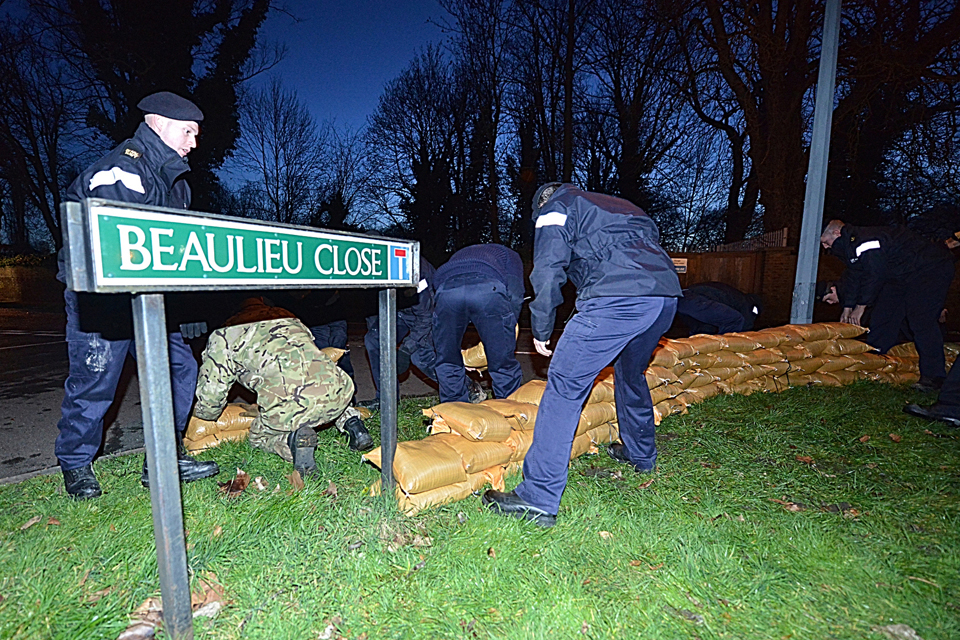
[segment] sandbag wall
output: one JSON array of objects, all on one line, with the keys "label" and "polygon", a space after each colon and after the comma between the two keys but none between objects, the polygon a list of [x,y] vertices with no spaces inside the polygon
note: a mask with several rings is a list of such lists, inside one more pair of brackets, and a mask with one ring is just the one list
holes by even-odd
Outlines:
[{"label": "sandbag wall", "polygon": [[[839,323],[821,323],[806,325],[789,325],[757,331],[717,335],[699,335],[677,340],[663,339],[655,351],[646,373],[657,424],[667,416],[687,412],[687,407],[719,394],[751,394],[758,391],[779,392],[792,387],[812,385],[840,386],[864,379],[900,384],[918,380],[917,354],[912,344],[900,345],[881,357],[867,344],[855,339],[866,331],[861,327]],[[523,458],[531,444],[537,409],[547,382],[533,379],[505,400],[489,400],[479,404],[444,403],[423,411],[431,420],[430,433],[424,440],[398,443],[394,467],[399,507],[409,515],[429,506],[460,500],[489,485],[502,491],[505,479],[521,470]],[[571,454],[571,460],[618,438],[611,368],[600,374],[581,416]],[[957,357],[957,344],[945,346],[948,364]],[[380,448],[363,456],[379,468]],[[378,481],[370,490],[377,495],[381,489]]]},{"label": "sandbag wall", "polygon": [[[507,399],[490,399],[477,404],[457,402],[443,403],[422,411],[430,421],[430,435],[421,440],[398,443],[394,463],[394,475],[397,485],[397,500],[402,511],[411,514],[429,506],[460,500],[488,485],[503,491],[505,478],[520,471],[522,461],[532,442],[539,402],[546,385],[546,381],[534,380],[524,385]],[[598,446],[616,441],[618,437],[612,383],[598,380],[581,414],[570,458],[598,451]],[[377,467],[381,466],[380,447],[363,456]],[[371,494],[380,494],[380,481],[371,486]]]}]

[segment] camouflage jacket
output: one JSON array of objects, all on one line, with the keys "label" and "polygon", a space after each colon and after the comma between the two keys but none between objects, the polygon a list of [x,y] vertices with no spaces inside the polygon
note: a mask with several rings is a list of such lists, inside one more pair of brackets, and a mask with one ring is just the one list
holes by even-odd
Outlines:
[{"label": "camouflage jacket", "polygon": [[280,318],[224,327],[213,332],[204,351],[198,379],[197,398],[194,414],[200,419],[216,420],[224,409],[230,387],[236,382],[257,393],[261,419],[267,424],[280,425],[304,410],[312,410],[315,406],[340,402],[345,394],[348,401],[354,390],[349,376],[315,346],[312,333],[296,318]]}]

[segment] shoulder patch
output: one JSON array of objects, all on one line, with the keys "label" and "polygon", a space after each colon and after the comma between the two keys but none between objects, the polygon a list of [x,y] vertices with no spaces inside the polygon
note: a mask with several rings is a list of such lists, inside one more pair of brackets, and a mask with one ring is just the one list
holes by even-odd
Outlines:
[{"label": "shoulder patch", "polygon": [[141,152],[129,146],[123,149],[123,155],[127,156],[134,159],[138,159],[142,156]]}]

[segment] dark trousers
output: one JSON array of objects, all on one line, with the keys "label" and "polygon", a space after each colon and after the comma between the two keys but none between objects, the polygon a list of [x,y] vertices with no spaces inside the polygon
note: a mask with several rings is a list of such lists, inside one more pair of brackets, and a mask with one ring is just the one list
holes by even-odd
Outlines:
[{"label": "dark trousers", "polygon": [[[103,438],[103,419],[114,399],[126,356],[137,357],[134,339],[106,340],[98,333],[81,331],[78,297],[75,292],[68,290],[64,294],[67,319],[66,334],[68,345],[69,372],[65,385],[65,393],[61,408],[61,418],[58,424],[59,433],[55,445],[55,453],[63,470],[72,470],[91,463],[99,449]],[[191,349],[179,332],[169,334],[168,339],[175,428],[181,438],[189,418],[197,383],[198,365]]]},{"label": "dark trousers", "polygon": [[345,352],[338,362],[338,366],[354,380],[354,371],[350,357],[350,353],[348,345],[348,328],[346,320],[341,320],[317,326],[309,327],[317,348],[321,349],[329,347],[345,350]]},{"label": "dark trousers", "polygon": [[578,303],[578,312],[566,326],[551,360],[546,389],[540,402],[533,442],[523,462],[524,479],[516,488],[516,493],[528,503],[553,514],[557,512],[566,483],[573,440],[583,406],[601,369],[614,362],[615,376],[615,398],[620,437],[630,459],[639,468],[652,469],[656,462],[655,425],[651,398],[644,374],[654,348],[672,323],[676,308],[676,298],[646,297],[608,297],[591,299]]},{"label": "dark trousers", "polygon": [[896,344],[901,328],[905,323],[913,337],[919,357],[919,366],[921,377],[942,378],[946,375],[944,354],[943,339],[939,324],[939,319],[954,272],[953,263],[945,263],[939,267],[927,271],[922,276],[907,282],[888,282],[884,284],[872,309],[869,332],[866,336],[866,342],[884,354]]},{"label": "dark trousers", "polygon": [[[397,354],[397,375],[399,376],[406,372],[412,364],[430,379],[436,381],[436,354],[430,331],[418,331],[418,339],[411,339],[410,334],[415,327],[411,327],[409,321],[402,314],[398,314],[396,332],[399,348]],[[369,316],[367,320],[367,332],[364,337],[364,343],[370,363],[371,372],[376,389],[376,398],[380,398],[380,349],[379,316]]]},{"label": "dark trousers", "polygon": [[703,333],[718,334],[743,331],[745,324],[745,319],[741,313],[732,307],[708,298],[691,294],[677,299],[676,315],[689,329],[691,334]]},{"label": "dark trousers", "polygon": [[461,348],[462,340],[468,324],[472,322],[477,329],[487,357],[487,366],[496,398],[505,398],[520,387],[523,377],[521,367],[515,356],[517,318],[507,293],[506,285],[497,280],[481,276],[462,276],[452,278],[439,286],[436,292],[433,331],[437,355],[437,378],[441,402],[469,402],[469,391]]}]

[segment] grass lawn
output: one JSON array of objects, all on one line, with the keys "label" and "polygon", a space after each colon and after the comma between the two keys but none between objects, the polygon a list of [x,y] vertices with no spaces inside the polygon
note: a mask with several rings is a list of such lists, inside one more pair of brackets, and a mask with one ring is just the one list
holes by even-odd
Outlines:
[{"label": "grass lawn", "polygon": [[[786,638],[886,638],[878,627],[909,624],[923,639],[960,639],[960,432],[903,415],[900,408],[907,401],[934,401],[908,389],[864,382],[841,388],[794,389],[781,394],[717,397],[661,424],[658,473],[639,477],[601,454],[574,460],[556,527],[548,530],[484,512],[477,497],[405,518],[364,492],[380,472],[360,462],[333,431],[320,433],[320,476],[297,493],[285,476],[291,469],[278,458],[233,442],[201,455],[220,462],[223,482],[239,467],[269,487],[262,492],[252,483],[240,497],[229,498],[210,480],[183,487],[189,563],[195,579],[213,574],[225,590],[227,605],[216,618],[195,620],[198,638]],[[59,474],[0,488],[0,638],[116,638],[128,624],[128,614],[159,591],[148,493],[139,486],[142,457],[130,456],[96,463],[105,496],[78,504],[64,495]],[[419,409],[435,403],[431,398],[402,402],[400,440],[424,436]]]}]

